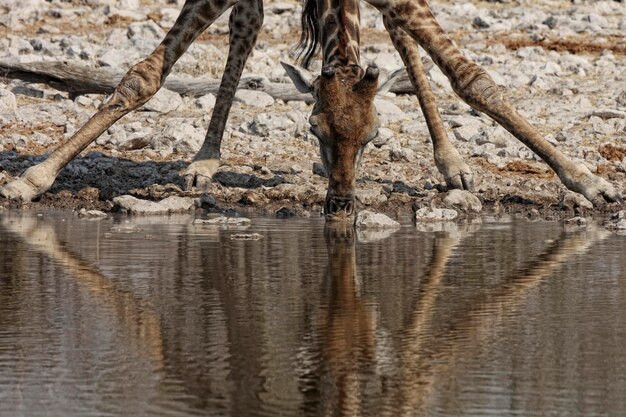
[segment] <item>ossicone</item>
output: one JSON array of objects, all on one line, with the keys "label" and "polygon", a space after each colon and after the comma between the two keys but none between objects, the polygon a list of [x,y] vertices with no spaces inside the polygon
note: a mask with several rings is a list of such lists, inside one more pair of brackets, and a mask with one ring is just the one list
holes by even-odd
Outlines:
[{"label": "ossicone", "polygon": [[377,90],[378,81],[378,77],[380,72],[378,67],[370,64],[367,68],[364,75],[361,80],[354,85],[353,91],[357,92],[370,93],[375,93]]},{"label": "ossicone", "polygon": [[332,65],[324,65],[322,68],[322,75],[327,78],[328,78],[332,77],[335,73],[336,72],[336,68]]},{"label": "ossicone", "polygon": [[378,67],[370,64],[367,68],[365,73],[364,78],[370,80],[377,80],[380,72]]}]

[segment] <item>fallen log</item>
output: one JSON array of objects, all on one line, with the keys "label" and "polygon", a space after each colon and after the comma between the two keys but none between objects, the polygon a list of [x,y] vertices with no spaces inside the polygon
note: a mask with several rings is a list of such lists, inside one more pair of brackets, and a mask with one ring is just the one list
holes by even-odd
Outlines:
[{"label": "fallen log", "polygon": [[[90,94],[111,94],[122,78],[125,72],[102,68],[95,68],[77,65],[73,63],[61,61],[18,63],[12,63],[0,61],[0,77],[23,80],[28,82],[47,84],[58,90],[67,92],[73,95]],[[263,91],[277,99],[287,101],[299,101],[312,102],[313,98],[308,94],[299,93],[291,83],[280,83],[272,82],[261,76],[245,76],[241,78],[238,88],[245,89]],[[217,94],[219,87],[220,80],[205,77],[189,78],[171,76],[166,79],[164,87],[185,96],[199,97],[209,93]],[[405,72],[393,84],[390,91],[397,94],[413,94],[414,90]]]}]

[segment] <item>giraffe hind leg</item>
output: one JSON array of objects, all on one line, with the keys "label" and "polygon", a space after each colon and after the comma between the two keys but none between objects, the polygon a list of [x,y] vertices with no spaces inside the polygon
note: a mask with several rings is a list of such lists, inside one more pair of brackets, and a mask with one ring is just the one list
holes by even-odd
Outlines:
[{"label": "giraffe hind leg", "polygon": [[366,0],[391,19],[394,25],[400,27],[423,47],[450,80],[454,91],[472,107],[487,114],[533,151],[555,171],[564,185],[571,190],[582,194],[597,206],[607,202],[623,202],[622,197],[608,181],[591,173],[584,165],[571,161],[553,146],[505,100],[499,88],[484,69],[468,59],[457,49],[438,23],[425,0]]},{"label": "giraffe hind leg", "polygon": [[395,47],[403,61],[415,90],[430,133],[433,145],[435,163],[439,171],[444,177],[449,188],[462,189],[472,191],[474,187],[474,180],[472,171],[462,159],[459,153],[450,141],[437,108],[436,101],[425,72],[421,59],[417,43],[401,29],[394,26],[388,17],[384,16],[383,21]]},{"label": "giraffe hind leg", "polygon": [[228,58],[206,136],[202,146],[185,172],[185,188],[189,190],[195,186],[201,189],[207,188],[213,175],[219,167],[221,154],[220,149],[224,131],[235,93],[246,62],[254,46],[263,21],[263,6],[261,0],[240,0],[238,4],[233,7],[229,22],[230,33]]},{"label": "giraffe hind leg", "polygon": [[42,194],[50,188],[60,171],[76,156],[119,119],[147,102],[160,88],[173,65],[195,39],[201,33],[225,11],[232,6],[235,0],[187,0],[175,24],[155,51],[142,61],[132,67],[122,79],[112,95],[91,118],[65,143],[56,149],[45,161],[28,169],[17,179],[0,189],[0,195],[6,198],[29,201]]}]

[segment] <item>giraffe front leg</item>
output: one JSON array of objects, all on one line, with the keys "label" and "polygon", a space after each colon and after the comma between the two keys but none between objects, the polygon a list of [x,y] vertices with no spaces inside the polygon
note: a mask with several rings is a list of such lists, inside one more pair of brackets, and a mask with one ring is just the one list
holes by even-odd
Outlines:
[{"label": "giraffe front leg", "polygon": [[112,95],[101,107],[94,116],[73,135],[69,140],[54,151],[49,158],[37,165],[28,168],[19,178],[0,189],[0,195],[6,198],[30,201],[48,190],[53,184],[58,174],[68,163],[121,117],[145,103],[157,92],[161,85],[162,69],[165,63],[166,49],[162,44],[148,58],[132,67],[123,78]]},{"label": "giraffe front leg", "polygon": [[192,162],[185,171],[185,187],[188,191],[195,186],[201,189],[206,188],[214,174],[220,166],[220,149],[224,131],[235,93],[246,62],[254,46],[263,21],[263,6],[261,0],[240,0],[231,12],[229,23],[230,34],[228,58],[221,82],[216,102],[204,143]]},{"label": "giraffe front leg", "polygon": [[513,106],[504,99],[502,92],[489,75],[480,67],[470,61],[453,79],[452,84],[454,91],[472,107],[487,114],[527,146],[548,164],[557,174],[563,184],[569,189],[583,195],[596,206],[600,206],[606,203],[623,202],[622,197],[608,181],[594,174],[584,165],[571,160],[563,155],[560,151],[546,140],[524,117],[519,114]]},{"label": "giraffe front leg", "polygon": [[449,139],[438,110],[435,97],[428,80],[421,59],[417,43],[400,28],[395,26],[388,16],[384,16],[383,21],[395,47],[401,56],[415,90],[432,139],[435,163],[439,171],[444,177],[447,185],[451,188],[462,189],[470,191],[474,189],[474,181],[473,174],[468,165],[464,162],[459,153]]},{"label": "giraffe front leg", "polygon": [[0,189],[0,195],[7,198],[29,201],[48,190],[61,170],[76,156],[120,118],[144,104],[159,90],[173,65],[195,39],[200,34],[228,8],[232,6],[234,0],[203,0],[199,1],[186,1],[179,17],[162,42],[152,54],[129,70],[120,82],[111,96],[90,120],[75,133],[69,140],[54,151],[47,160],[26,170],[19,178]]},{"label": "giraffe front leg", "polygon": [[462,55],[445,33],[431,12],[426,0],[367,0],[389,17],[394,26],[400,27],[423,47],[450,80],[454,91],[472,107],[489,115],[545,161],[557,174],[565,186],[571,190],[582,194],[596,205],[608,202],[619,202],[623,201],[621,196],[609,182],[593,174],[584,166],[571,161],[540,135],[538,131],[515,110],[503,97],[499,88],[487,73],[479,66]]}]

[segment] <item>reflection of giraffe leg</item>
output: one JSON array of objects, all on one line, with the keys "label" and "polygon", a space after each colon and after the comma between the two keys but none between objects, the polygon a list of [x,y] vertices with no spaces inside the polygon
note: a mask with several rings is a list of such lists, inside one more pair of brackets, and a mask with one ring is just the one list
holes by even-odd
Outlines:
[{"label": "reflection of giraffe leg", "polygon": [[[565,234],[557,241],[527,269],[487,295],[479,304],[461,319],[451,323],[447,334],[433,341],[431,323],[434,303],[421,301],[414,313],[412,322],[405,332],[410,341],[403,343],[406,348],[401,354],[402,384],[393,400],[400,412],[394,415],[414,415],[417,409],[423,411],[435,381],[436,375],[447,370],[454,355],[464,351],[468,342],[474,343],[478,340],[488,337],[495,318],[511,317],[511,311],[521,305],[530,291],[540,285],[546,277],[558,270],[568,259],[582,255],[595,243],[609,235],[605,230],[591,230],[575,234]],[[451,253],[451,247],[444,242],[443,253],[437,249],[429,275],[428,288],[440,280],[445,266],[445,261]],[[433,286],[434,294],[429,290],[425,291],[426,300],[433,299],[439,292]],[[432,342],[426,348],[424,340]]]},{"label": "reflection of giraffe leg", "polygon": [[122,333],[126,335],[130,343],[144,353],[148,355],[162,367],[164,359],[163,344],[160,320],[156,313],[140,299],[130,292],[116,287],[112,280],[104,276],[95,268],[69,251],[56,235],[54,228],[43,220],[31,217],[17,218],[3,218],[0,224],[0,229],[3,233],[8,232],[18,236],[28,245],[29,249],[39,252],[52,260],[66,271],[68,276],[75,280],[81,287],[89,291],[91,297],[104,303],[107,308],[114,312],[121,327]]},{"label": "reflection of giraffe leg", "polygon": [[187,0],[178,19],[165,38],[152,54],[129,70],[116,88],[114,92],[93,117],[66,142],[54,151],[47,160],[28,169],[20,178],[0,189],[0,195],[9,198],[18,198],[28,202],[50,188],[61,169],[120,118],[144,104],[159,90],[174,64],[198,35],[204,31],[211,23],[233,4],[233,0]]},{"label": "reflection of giraffe leg", "polygon": [[427,359],[428,352],[424,352],[424,346],[430,338],[431,326],[436,309],[436,303],[442,289],[442,282],[449,262],[455,250],[465,239],[478,229],[462,227],[458,230],[444,235],[438,235],[433,242],[432,256],[424,275],[417,300],[408,326],[405,332],[406,342],[402,343],[404,347],[399,355],[399,368],[402,384],[396,387],[393,394],[386,399],[390,403],[382,409],[394,411],[383,415],[404,416],[421,415],[426,398],[425,391],[428,387],[429,382],[428,378]]},{"label": "reflection of giraffe leg", "polygon": [[[328,303],[327,315],[323,328],[325,333],[323,350],[338,401],[333,409],[340,410],[340,415],[359,415],[363,402],[359,374],[362,370],[363,364],[374,363],[376,339],[376,317],[374,311],[360,296],[358,285],[354,231],[352,227],[342,225],[326,224],[325,235],[329,261],[328,273],[330,293],[327,299]],[[387,411],[392,410],[394,417],[398,410],[406,411],[405,415],[412,415],[416,408],[412,408],[416,403],[398,402],[406,397],[406,391],[411,392],[417,388],[412,382],[418,376],[413,371],[419,372],[415,363],[408,362],[413,359],[420,363],[420,350],[423,345],[421,338],[432,321],[435,303],[440,292],[441,283],[449,260],[460,242],[472,232],[470,228],[435,239],[432,256],[416,308],[417,322],[413,322],[410,331],[415,331],[415,336],[400,358],[402,362],[400,371],[404,376],[400,379],[406,388],[396,387],[401,395],[384,397],[392,403],[380,408]],[[407,359],[407,352],[414,355]],[[398,404],[408,406],[398,408]]]},{"label": "reflection of giraffe leg", "polygon": [[397,26],[403,29],[425,49],[450,80],[454,91],[471,106],[489,115],[545,161],[557,174],[565,186],[571,190],[582,194],[591,201],[597,204],[603,200],[612,201],[621,201],[621,197],[609,182],[593,174],[583,165],[575,163],[567,158],[540,135],[538,131],[505,100],[501,91],[485,70],[461,54],[439,25],[432,13],[426,0],[366,0],[375,6]]},{"label": "reflection of giraffe leg", "polygon": [[192,188],[193,184],[203,188],[218,168],[220,160],[220,147],[225,127],[236,90],[247,59],[254,46],[263,21],[263,5],[261,0],[240,0],[234,7],[230,17],[230,38],[229,53],[210,123],[203,145],[186,171],[186,189]]},{"label": "reflection of giraffe leg", "polygon": [[362,388],[360,375],[364,363],[373,365],[376,320],[374,310],[362,299],[356,264],[356,233],[351,225],[327,223],[324,231],[328,254],[328,274],[330,293],[327,300],[327,314],[323,329],[325,342],[324,353],[330,376],[337,391],[337,404],[333,405],[335,410],[341,410],[339,415],[352,416],[361,415],[362,403],[361,396]]},{"label": "reflection of giraffe leg", "polygon": [[393,25],[388,17],[384,16],[383,21],[396,49],[402,58],[416,93],[432,139],[434,151],[434,157],[437,168],[444,177],[447,184],[450,188],[473,190],[473,178],[471,170],[461,158],[458,152],[449,140],[438,110],[435,98],[424,70],[417,43],[401,29]]}]

